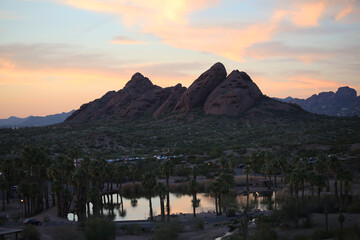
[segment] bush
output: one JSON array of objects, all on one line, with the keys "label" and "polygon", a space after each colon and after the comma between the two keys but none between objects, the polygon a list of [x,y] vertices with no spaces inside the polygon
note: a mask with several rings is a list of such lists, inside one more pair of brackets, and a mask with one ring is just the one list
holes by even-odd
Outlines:
[{"label": "bush", "polygon": [[49,223],[51,219],[50,218],[48,215],[45,215],[43,218],[43,223]]},{"label": "bush", "polygon": [[143,230],[140,226],[139,224],[127,224],[129,225],[125,225],[121,226],[121,230],[122,229],[127,233],[125,234],[132,235],[138,235],[142,233],[143,231]]},{"label": "bush", "polygon": [[170,239],[174,240],[178,238],[179,233],[183,230],[183,227],[180,222],[176,221],[174,221],[164,224],[158,225],[155,231],[154,232],[154,240],[166,240]]},{"label": "bush", "polygon": [[319,229],[315,231],[311,237],[312,240],[328,239],[333,237],[333,233],[330,231],[326,232],[325,230],[319,230]]},{"label": "bush", "polygon": [[254,235],[249,238],[251,240],[276,240],[277,236],[277,234],[275,230],[268,224],[260,224]]},{"label": "bush", "polygon": [[336,230],[335,233],[334,240],[355,240],[360,239],[360,228],[356,225],[352,227],[349,227],[342,229],[341,228]]},{"label": "bush", "polygon": [[68,240],[70,239],[75,240],[82,240],[83,238],[83,234],[72,227],[66,226],[57,227],[53,235],[53,239],[56,240]]},{"label": "bush", "polygon": [[204,228],[204,220],[201,218],[195,218],[192,220],[192,224],[194,228],[194,229],[199,230],[205,229]]},{"label": "bush", "polygon": [[28,225],[28,227],[27,225],[22,233],[21,231],[22,238],[25,240],[40,240],[40,234],[37,229],[33,226],[32,225]]},{"label": "bush", "polygon": [[302,234],[297,234],[299,235],[294,236],[293,240],[309,240],[310,239],[309,236]]},{"label": "bush", "polygon": [[95,218],[90,220],[85,223],[85,232],[84,230],[86,240],[100,240],[98,239],[107,240],[111,240],[115,239],[116,233],[116,228],[115,223],[103,218]]},{"label": "bush", "polygon": [[10,216],[11,218],[14,222],[19,222],[20,218],[21,220],[22,214],[20,213],[14,213]]}]

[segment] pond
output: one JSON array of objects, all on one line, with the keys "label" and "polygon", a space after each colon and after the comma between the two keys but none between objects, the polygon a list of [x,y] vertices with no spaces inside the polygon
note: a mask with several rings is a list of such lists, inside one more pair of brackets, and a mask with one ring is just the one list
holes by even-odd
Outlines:
[{"label": "pond", "polygon": [[[113,195],[103,196],[104,207],[102,210],[104,215],[113,215],[115,221],[146,220],[149,216],[149,202],[147,198],[138,198],[136,199],[122,198],[123,206],[121,206],[121,198],[119,194],[111,194]],[[249,200],[247,200],[247,196],[243,195],[238,195],[229,199],[224,197],[223,201],[230,201],[239,210],[249,202],[249,206],[253,209],[268,210],[274,208],[275,193],[268,197],[260,196],[256,197],[252,194],[249,195]],[[180,214],[193,213],[192,202],[192,196],[179,194],[170,193],[170,202],[171,206],[170,210],[171,214]],[[197,193],[197,199],[200,200],[199,205],[196,209],[196,213],[209,212],[215,212],[215,198],[206,193]],[[153,197],[152,202],[153,212],[154,216],[161,214],[159,197]],[[68,213],[68,219],[72,221],[77,219],[73,213]],[[92,215],[92,205],[90,202],[90,208],[88,212]]]}]

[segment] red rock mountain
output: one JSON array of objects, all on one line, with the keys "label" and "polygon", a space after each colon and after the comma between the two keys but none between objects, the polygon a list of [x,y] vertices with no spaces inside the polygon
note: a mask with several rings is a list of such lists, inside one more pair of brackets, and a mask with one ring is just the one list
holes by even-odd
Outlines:
[{"label": "red rock mountain", "polygon": [[[124,88],[116,92],[112,91],[108,92],[101,98],[83,105],[69,117],[66,121],[88,121],[108,118],[111,117],[123,117],[127,118],[142,115],[150,115],[156,117],[175,112],[184,112],[194,110],[201,110],[206,114],[214,114],[238,116],[249,110],[252,114],[258,112],[262,114],[265,109],[277,110],[284,111],[289,111],[298,109],[298,107],[267,98],[261,92],[257,86],[245,72],[241,72],[237,70],[233,71],[227,76],[226,70],[223,64],[216,62],[212,67],[202,74],[194,81],[188,89],[180,84],[173,87],[163,88],[152,84],[150,80],[139,73],[134,74],[131,79]],[[262,107],[262,109],[256,109],[255,104]]]}]

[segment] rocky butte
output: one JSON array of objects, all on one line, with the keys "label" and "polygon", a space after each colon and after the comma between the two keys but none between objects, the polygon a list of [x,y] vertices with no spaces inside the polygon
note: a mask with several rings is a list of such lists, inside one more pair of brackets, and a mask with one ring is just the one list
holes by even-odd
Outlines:
[{"label": "rocky butte", "polygon": [[273,110],[282,111],[301,111],[301,108],[296,105],[282,102],[266,97],[252,80],[246,73],[235,70],[228,75],[224,66],[222,63],[216,63],[209,69],[203,73],[187,88],[179,84],[173,87],[163,88],[155,85],[146,77],[139,73],[135,73],[127,83],[124,88],[116,92],[111,90],[102,97],[91,102],[84,104],[70,116],[65,120],[68,122],[78,122],[105,119],[109,117],[122,118],[130,118],[136,116],[147,115],[151,115],[156,118],[166,114],[192,111],[199,110],[206,114],[211,114],[235,116],[240,116],[245,113],[252,114],[272,114]]}]

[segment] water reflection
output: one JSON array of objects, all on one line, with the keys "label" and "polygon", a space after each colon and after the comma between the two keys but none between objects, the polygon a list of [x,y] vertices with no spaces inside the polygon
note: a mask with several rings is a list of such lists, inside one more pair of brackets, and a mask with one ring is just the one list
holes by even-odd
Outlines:
[{"label": "water reflection", "polygon": [[[149,218],[149,201],[145,198],[131,199],[122,197],[118,194],[103,196],[103,204],[102,215],[109,216],[115,221],[134,220],[143,220]],[[269,197],[257,196],[250,194],[248,200],[246,195],[235,195],[230,201],[234,208],[240,210],[248,204],[251,209],[256,209],[265,210],[272,209],[275,201],[275,194],[271,194]],[[170,193],[171,210],[171,214],[189,213],[189,214],[193,213],[193,196]],[[208,194],[198,193],[197,196],[198,203],[196,209],[196,213],[207,212],[215,212],[215,199]],[[161,215],[160,201],[160,197],[154,197],[152,200],[152,204],[154,216]],[[87,213],[92,215],[92,205],[90,202],[87,207]],[[69,220],[77,220],[76,216],[69,212],[68,217]]]}]

